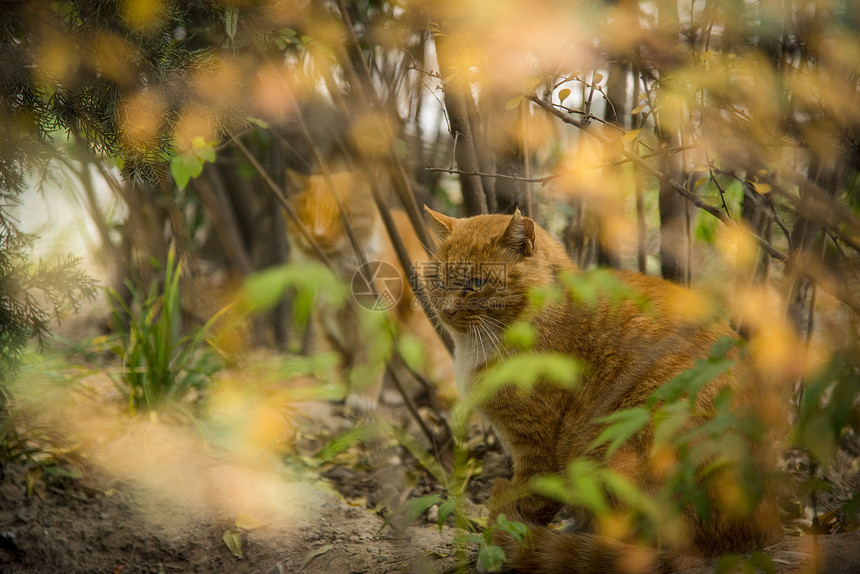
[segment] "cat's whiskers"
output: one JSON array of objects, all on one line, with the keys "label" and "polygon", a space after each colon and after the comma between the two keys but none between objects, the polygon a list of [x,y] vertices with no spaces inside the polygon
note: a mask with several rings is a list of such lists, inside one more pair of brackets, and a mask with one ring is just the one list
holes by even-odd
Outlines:
[{"label": "cat's whiskers", "polygon": [[496,318],[489,315],[481,315],[480,318],[489,324],[499,328],[502,332],[507,326],[502,321]]},{"label": "cat's whiskers", "polygon": [[[515,369],[511,365],[507,359],[513,358],[509,350],[505,345],[501,344],[501,332],[503,332],[505,327],[501,321],[493,317],[485,316],[477,316],[485,333],[492,339],[495,353],[501,363],[503,364],[515,374],[518,379],[522,380],[522,375]],[[499,333],[495,333],[490,329],[490,325],[494,322],[501,328]]]},{"label": "cat's whiskers", "polygon": [[432,249],[422,241],[421,241],[419,237],[416,237],[416,241],[420,244],[427,254],[428,253],[437,263],[442,263],[442,260],[439,258],[434,249]]},{"label": "cat's whiskers", "polygon": [[[498,349],[500,340],[497,334],[492,331],[484,320],[485,318],[481,316],[476,316],[477,320],[476,325],[479,331],[483,333],[489,340],[491,348],[490,355],[494,355]],[[487,363],[489,359],[485,351],[484,356],[484,362]]]},{"label": "cat's whiskers", "polygon": [[488,360],[486,349],[484,345],[483,339],[480,328],[482,324],[479,322],[469,322],[469,329],[474,335],[480,345],[483,358],[483,364],[487,364]]}]

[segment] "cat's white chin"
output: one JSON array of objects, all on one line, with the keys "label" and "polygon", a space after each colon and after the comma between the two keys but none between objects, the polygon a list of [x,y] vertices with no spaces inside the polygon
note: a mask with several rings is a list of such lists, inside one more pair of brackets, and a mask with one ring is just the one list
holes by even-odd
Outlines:
[{"label": "cat's white chin", "polygon": [[477,369],[487,363],[496,351],[495,347],[491,347],[486,340],[482,344],[467,333],[461,333],[449,330],[455,347],[454,356],[455,384],[461,397],[465,397],[469,390],[472,379]]}]

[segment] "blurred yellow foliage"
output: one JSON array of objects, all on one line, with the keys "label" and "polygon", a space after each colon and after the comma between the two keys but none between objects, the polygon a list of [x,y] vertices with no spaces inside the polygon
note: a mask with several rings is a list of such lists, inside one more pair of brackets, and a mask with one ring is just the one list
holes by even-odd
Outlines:
[{"label": "blurred yellow foliage", "polygon": [[118,122],[121,127],[120,132],[131,147],[143,151],[154,151],[158,146],[157,139],[162,132],[165,120],[166,103],[161,95],[153,88],[145,88],[125,100],[118,112]]},{"label": "blurred yellow foliage", "polygon": [[122,14],[130,28],[145,34],[156,30],[161,24],[166,16],[166,6],[164,0],[122,0]]}]

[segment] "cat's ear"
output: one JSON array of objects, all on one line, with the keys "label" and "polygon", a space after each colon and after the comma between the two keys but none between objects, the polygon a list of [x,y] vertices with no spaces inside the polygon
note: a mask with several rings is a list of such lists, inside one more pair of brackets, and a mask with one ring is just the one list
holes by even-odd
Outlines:
[{"label": "cat's ear", "polygon": [[533,220],[522,216],[520,210],[517,208],[512,216],[509,224],[500,238],[500,243],[520,255],[527,257],[533,254],[535,246],[535,225]]},{"label": "cat's ear", "polygon": [[458,219],[456,219],[434,211],[426,205],[424,207],[425,211],[428,215],[428,222],[436,233],[440,240],[444,240],[451,232]]},{"label": "cat's ear", "polygon": [[298,192],[306,188],[309,176],[301,173],[289,167],[288,166],[285,170],[287,184],[291,191]]}]

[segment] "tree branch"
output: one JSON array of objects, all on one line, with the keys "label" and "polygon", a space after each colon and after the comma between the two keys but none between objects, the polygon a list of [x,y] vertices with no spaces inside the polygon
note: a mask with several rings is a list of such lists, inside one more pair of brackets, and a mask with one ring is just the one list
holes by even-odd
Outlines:
[{"label": "tree branch", "polygon": [[[738,224],[721,211],[720,208],[708,204],[692,193],[683,185],[669,177],[649,164],[633,152],[621,148],[620,153],[639,167],[646,173],[664,182],[698,208],[710,214],[729,226],[737,228]],[[559,111],[551,104],[533,94],[525,97],[549,113],[555,116],[564,122],[579,128],[602,143],[608,145],[612,143],[609,139],[597,132],[587,129],[587,125],[567,116]],[[771,245],[764,239],[746,230],[770,256],[784,262],[788,256]]]}]

